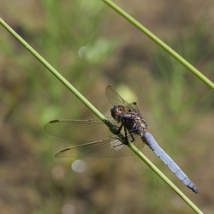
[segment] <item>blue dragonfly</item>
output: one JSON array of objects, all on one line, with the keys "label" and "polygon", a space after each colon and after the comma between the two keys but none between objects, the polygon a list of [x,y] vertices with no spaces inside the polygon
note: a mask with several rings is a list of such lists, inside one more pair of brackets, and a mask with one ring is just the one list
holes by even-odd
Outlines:
[{"label": "blue dragonfly", "polygon": [[[46,132],[54,136],[64,139],[74,141],[78,144],[73,147],[64,149],[56,154],[55,156],[59,158],[74,158],[78,155],[85,157],[120,157],[134,155],[133,151],[126,145],[128,141],[132,143],[140,149],[143,149],[145,144],[153,151],[186,186],[196,193],[200,193],[184,172],[180,168],[158,144],[147,128],[147,124],[140,111],[136,103],[129,103],[120,96],[111,86],[106,86],[106,95],[113,107],[111,110],[111,114],[112,118],[108,118],[108,121],[116,127],[116,133],[112,133],[104,123],[100,120],[79,120],[67,119],[50,121],[45,127]],[[125,136],[125,140],[121,140],[121,134]]]}]

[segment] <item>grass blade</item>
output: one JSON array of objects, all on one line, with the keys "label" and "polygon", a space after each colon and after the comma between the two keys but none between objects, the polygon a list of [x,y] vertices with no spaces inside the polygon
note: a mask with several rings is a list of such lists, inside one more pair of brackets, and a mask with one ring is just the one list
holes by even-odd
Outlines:
[{"label": "grass blade", "polygon": [[144,155],[143,154],[140,150],[131,143],[129,143],[128,146],[134,151],[137,156],[147,164],[161,179],[170,187],[186,202],[195,212],[199,214],[203,214],[203,213],[191,200],[176,187],[161,171]]},{"label": "grass blade", "polygon": [[103,0],[105,3],[122,16],[129,22],[132,24],[145,34],[152,40],[166,51],[177,60],[187,68],[196,76],[207,85],[212,89],[214,90],[214,83],[211,81],[206,77],[198,70],[193,66],[177,53],[161,40],[146,28],[136,20],[110,0]]}]

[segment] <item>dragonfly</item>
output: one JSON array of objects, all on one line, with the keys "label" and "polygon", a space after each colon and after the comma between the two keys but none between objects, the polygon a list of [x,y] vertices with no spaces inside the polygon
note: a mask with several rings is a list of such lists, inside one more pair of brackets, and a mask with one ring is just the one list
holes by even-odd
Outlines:
[{"label": "dragonfly", "polygon": [[[136,102],[130,103],[121,97],[111,86],[107,86],[105,91],[108,99],[112,106],[111,111],[111,117],[107,118],[114,128],[114,133],[100,120],[93,119],[89,120],[83,120],[63,119],[50,121],[45,127],[45,131],[50,134],[59,138],[74,141],[78,144],[77,145],[63,150],[54,155],[58,158],[75,158],[79,155],[83,157],[114,157],[114,158],[134,155],[133,151],[127,146],[128,142],[133,143],[138,149],[142,150],[145,144],[154,152],[183,183],[185,185],[197,194],[199,191],[187,176],[180,168],[159,145],[148,130],[148,126],[140,111]],[[124,135],[124,139],[120,137]]]}]

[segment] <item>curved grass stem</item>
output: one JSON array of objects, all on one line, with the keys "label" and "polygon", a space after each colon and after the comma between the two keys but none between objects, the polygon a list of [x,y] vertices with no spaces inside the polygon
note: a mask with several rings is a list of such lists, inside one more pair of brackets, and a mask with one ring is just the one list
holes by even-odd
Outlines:
[{"label": "curved grass stem", "polygon": [[214,83],[211,81],[206,77],[198,70],[182,57],[177,53],[161,40],[146,28],[136,20],[110,0],[103,0],[103,2],[104,2],[114,10],[122,16],[129,22],[139,29],[141,31],[157,44],[161,47],[177,60],[193,73],[196,76],[208,86],[212,89],[214,90]]},{"label": "curved grass stem", "polygon": [[72,93],[88,107],[92,112],[104,122],[108,120],[84,97],[62,76],[55,68],[54,68],[40,55],[23,39],[5,22],[0,18],[0,24],[11,34],[24,46],[27,50],[43,64],[51,73],[67,87]]},{"label": "curved grass stem", "polygon": [[[0,24],[12,35],[33,55],[35,57],[56,77],[81,101],[100,119],[111,129],[113,129],[113,125],[110,123],[108,121],[91,103],[79,92],[55,69],[40,55],[23,39],[6,23],[0,18]],[[143,153],[136,148],[133,144],[129,143],[129,148],[133,150],[133,152],[137,155],[165,182],[186,202],[190,207],[198,213],[202,214],[202,213],[180,190],[159,170],[158,169],[152,162],[147,159]]]},{"label": "curved grass stem", "polygon": [[199,214],[203,214],[203,212],[189,199],[186,195],[181,192],[181,190],[176,187],[161,171],[144,155],[143,154],[136,146],[131,143],[128,144],[128,145],[140,159],[144,161],[144,163],[146,163],[149,168],[153,170],[166,184],[170,187],[186,202],[195,212]]}]

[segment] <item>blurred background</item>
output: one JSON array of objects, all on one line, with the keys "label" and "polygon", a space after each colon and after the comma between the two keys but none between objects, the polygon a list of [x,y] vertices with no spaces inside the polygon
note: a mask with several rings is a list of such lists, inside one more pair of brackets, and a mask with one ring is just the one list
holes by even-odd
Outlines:
[{"label": "blurred background", "polygon": [[[21,0],[11,1],[1,0],[0,5],[0,16],[51,64],[96,107],[105,115],[109,115],[110,104],[105,95],[105,86],[111,85],[129,102],[137,101],[143,115],[149,125],[149,129],[160,145],[186,173],[199,190],[198,196],[180,182],[177,178],[148,147],[144,147],[144,154],[164,173],[205,213],[214,213],[214,175],[213,171],[214,159],[213,132],[214,102],[212,90],[140,32],[101,1],[67,0]],[[149,213],[153,214],[184,213],[194,213],[172,190],[137,157],[92,159],[55,159],[54,154],[62,149],[75,145],[75,142],[63,141],[44,132],[44,125],[54,119],[87,119],[96,117],[82,103],[1,26],[0,31],[0,177],[0,201],[1,213],[61,214],[93,214],[100,213],[104,214]],[[214,20],[214,4],[212,0],[178,1],[166,0],[162,1],[146,0],[123,1],[119,0],[115,2],[129,13],[207,76],[210,80],[214,81],[214,34],[213,30]]]}]

